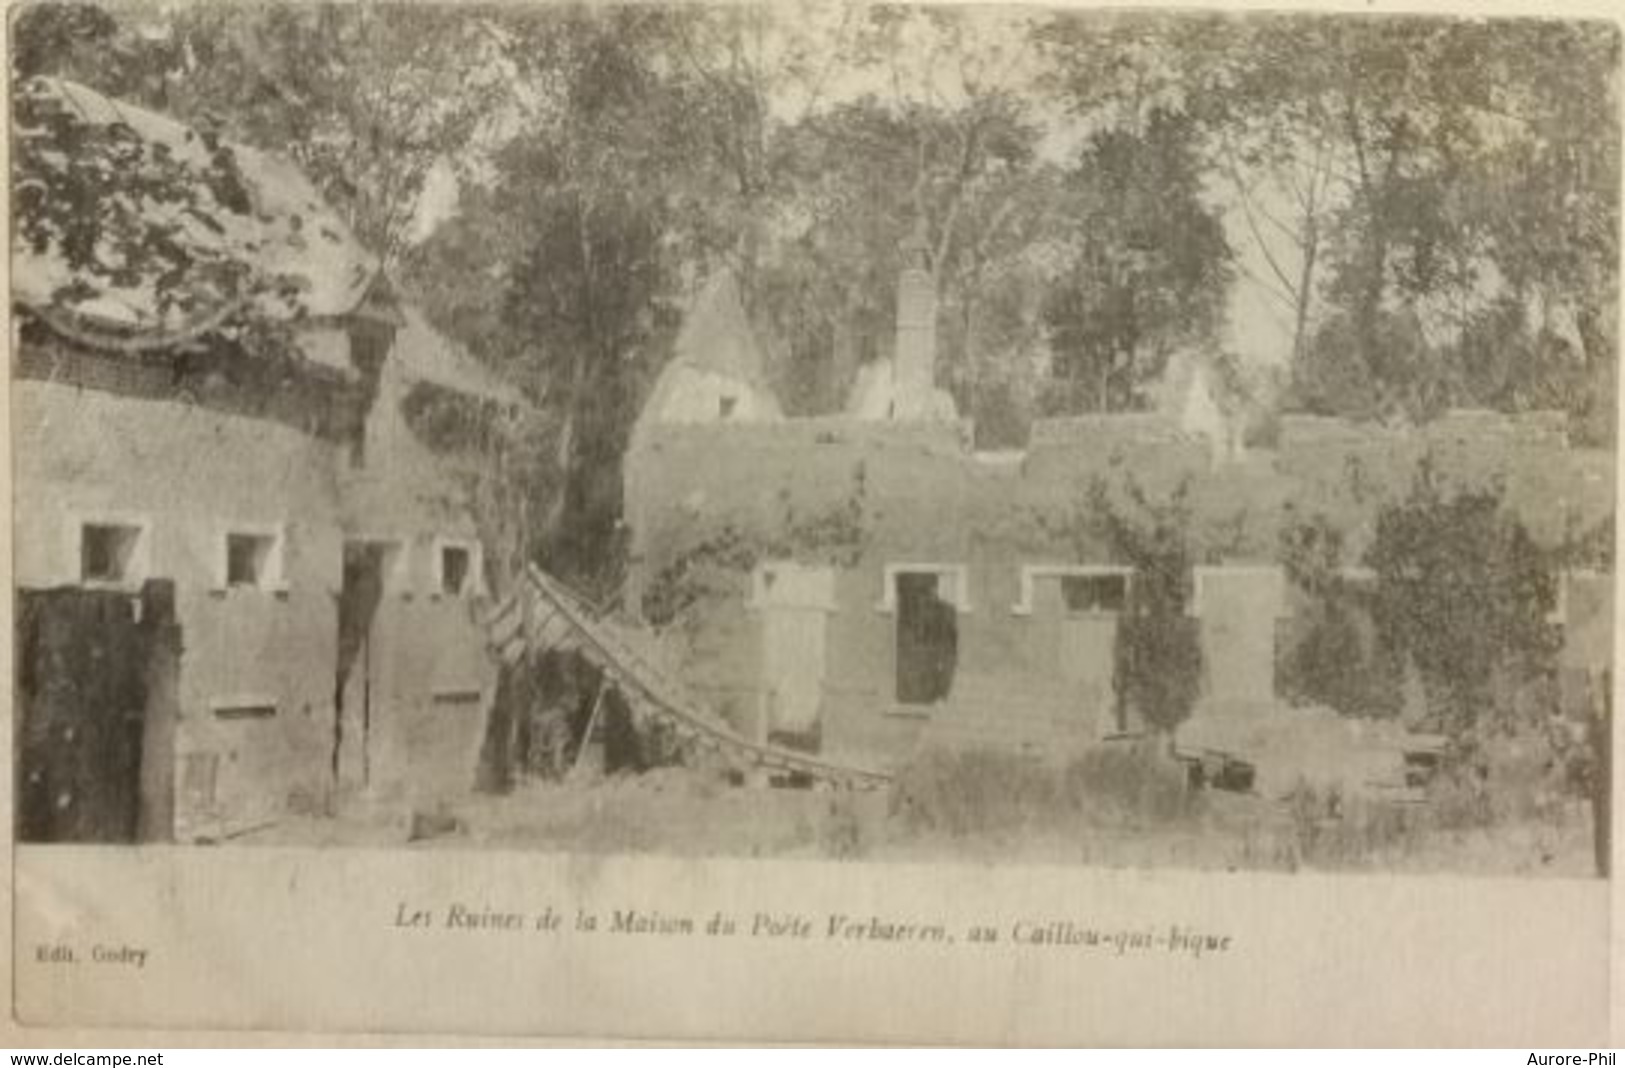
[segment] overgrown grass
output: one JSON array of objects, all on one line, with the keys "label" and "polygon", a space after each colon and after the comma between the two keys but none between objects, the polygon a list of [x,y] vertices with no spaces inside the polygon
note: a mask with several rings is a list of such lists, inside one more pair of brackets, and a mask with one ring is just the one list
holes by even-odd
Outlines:
[{"label": "overgrown grass", "polygon": [[1154,749],[1123,747],[1091,748],[1061,771],[1067,798],[1076,810],[1095,819],[1124,824],[1158,824],[1189,820],[1201,814],[1203,796],[1189,788],[1184,767]]},{"label": "overgrown grass", "polygon": [[984,750],[924,750],[901,770],[892,793],[890,816],[904,831],[936,833],[956,837],[1106,825],[1115,826],[1157,824],[1189,819],[1199,813],[1201,797],[1187,790],[1181,767],[1150,749],[1097,748],[1060,767],[1009,753]]},{"label": "overgrown grass", "polygon": [[859,801],[851,793],[842,793],[833,797],[816,830],[818,852],[823,856],[839,860],[856,860],[867,856],[874,844],[870,821],[866,820]]},{"label": "overgrown grass", "polygon": [[899,772],[883,827],[854,819],[831,818],[819,831],[818,852],[833,857],[879,856],[898,851],[964,850],[969,855],[1022,855],[1030,847],[1106,866],[1165,865],[1277,870],[1515,871],[1584,871],[1584,859],[1574,848],[1585,841],[1588,815],[1576,806],[1551,803],[1550,774],[1532,754],[1498,758],[1487,776],[1470,766],[1439,778],[1423,802],[1347,793],[1339,787],[1301,783],[1282,804],[1255,797],[1190,790],[1182,766],[1153,747],[1110,746],[1091,749],[1062,766],[995,751],[924,750]]},{"label": "overgrown grass", "polygon": [[1325,869],[1362,868],[1378,862],[1391,862],[1419,851],[1433,826],[1428,811],[1420,806],[1344,795],[1337,787],[1326,789],[1303,784],[1292,791],[1287,800],[1291,831],[1287,856],[1292,867],[1302,866]]},{"label": "overgrown grass", "polygon": [[1580,758],[1540,733],[1527,730],[1521,734],[1479,738],[1470,748],[1451,754],[1418,803],[1405,804],[1366,797],[1346,796],[1338,790],[1301,785],[1289,795],[1287,806],[1291,819],[1293,857],[1298,864],[1322,868],[1400,866],[1472,840],[1504,837],[1513,829],[1539,839],[1563,838],[1588,821],[1584,797],[1575,788],[1573,762]]}]

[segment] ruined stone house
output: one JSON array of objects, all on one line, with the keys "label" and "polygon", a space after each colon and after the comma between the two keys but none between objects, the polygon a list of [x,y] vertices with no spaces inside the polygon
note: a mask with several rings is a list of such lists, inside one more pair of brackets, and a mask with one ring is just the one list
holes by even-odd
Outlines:
[{"label": "ruined stone house", "polygon": [[[1205,674],[1191,733],[1221,740],[1280,713],[1276,661],[1302,605],[1279,559],[1282,529],[1311,516],[1324,516],[1343,533],[1348,573],[1357,579],[1383,503],[1403,497],[1423,456],[1461,485],[1497,479],[1537,540],[1551,547],[1604,522],[1613,509],[1613,457],[1609,451],[1571,448],[1561,416],[1457,412],[1418,428],[1394,429],[1305,416],[1284,416],[1277,447],[1245,450],[1194,367],[1167,388],[1161,410],[1038,419],[1024,451],[981,452],[935,375],[935,296],[924,266],[905,248],[892,355],[862,370],[845,414],[785,419],[770,392],[758,347],[732,281],[717,280],[700,295],[669,366],[635,428],[625,465],[625,517],[631,532],[630,604],[640,607],[692,687],[744,731],[876,766],[894,765],[922,744],[985,745],[1035,753],[1062,753],[1134,726],[1116,700],[1114,652],[1117,625],[1136,579],[1133,567],[1089,519],[1103,499],[1132,512],[1136,501],[1183,501],[1194,562],[1186,611],[1199,621]],[[1567,629],[1566,656],[1577,672],[1605,671],[1611,635],[1611,578],[1595,573],[1564,576],[1557,623]]]},{"label": "ruined stone house", "polygon": [[[484,584],[484,554],[454,449],[424,439],[407,409],[462,406],[474,422],[515,418],[525,401],[396,299],[378,264],[294,166],[239,145],[254,235],[233,249],[249,262],[304,280],[295,308],[281,312],[282,344],[253,349],[215,331],[189,331],[150,307],[150,293],[85,281],[53,247],[14,247],[12,395],[16,583],[19,613],[19,816],[24,838],[219,838],[295,811],[326,811],[337,798],[468,788],[494,678],[470,605]],[[181,124],[61,81],[40,89],[95,127],[117,123],[149,151],[186,154],[197,136]]]}]

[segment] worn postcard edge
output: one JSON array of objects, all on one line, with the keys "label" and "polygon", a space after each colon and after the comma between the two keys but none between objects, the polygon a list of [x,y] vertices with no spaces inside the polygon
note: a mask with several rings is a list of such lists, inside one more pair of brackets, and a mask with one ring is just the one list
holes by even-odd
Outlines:
[{"label": "worn postcard edge", "polygon": [[[293,1028],[271,1031],[151,1031],[127,1029],[23,1027],[12,1016],[14,969],[0,967],[0,996],[8,1007],[0,1032],[4,1044],[39,1046],[89,1046],[396,1045],[456,1044],[481,1045],[602,1043],[633,1044],[661,1041],[661,1035],[606,1039],[589,1035],[506,1038],[489,1034],[385,1034],[309,1032]],[[1380,5],[1363,3],[1311,4],[1248,3],[1240,1],[1207,5],[1228,10],[1289,7],[1316,12],[1353,11],[1376,14],[1404,12],[1589,17],[1619,22],[1617,9],[1605,3],[1475,3],[1459,0]],[[5,944],[11,946],[16,887],[11,836],[12,779],[11,732],[7,729],[0,744],[7,757],[0,762],[0,835],[7,848],[0,850],[4,905],[0,915]],[[0,497],[4,497],[6,521],[0,531],[0,581],[11,586],[11,461],[9,427],[10,393],[8,375],[0,417],[8,431],[0,448]],[[1609,932],[1612,994],[1625,989],[1625,934],[1616,920],[1625,901],[1625,885],[1617,878],[1610,882]],[[1280,881],[1243,875],[1211,876],[1248,887],[1265,909],[1281,892]],[[1617,816],[1625,789],[1625,770],[1619,757],[1625,754],[1625,731],[1614,730],[1614,808]],[[1614,1006],[1610,1032],[1614,1046],[1625,1046],[1625,1009],[1617,995],[1608,999]],[[1540,916],[1545,886],[1533,881],[1518,888],[1529,897],[1525,916]],[[1312,1025],[1278,1036],[1282,1043],[1314,1044],[1315,1030]],[[1427,893],[1457,894],[1465,889],[1458,880],[1428,880]],[[13,671],[11,642],[0,642],[0,671],[9,681]],[[1625,835],[1616,835],[1613,844],[1615,872],[1625,860]],[[1286,991],[1255,991],[1261,1002]],[[8,721],[11,714],[11,690],[7,685],[4,701]],[[1193,6],[1140,1],[1132,6]],[[836,1034],[828,1037],[835,1041],[862,1037]],[[1090,1034],[1080,1030],[1075,1040],[1087,1043]],[[1621,643],[1622,628],[1616,624],[1616,649]],[[1616,675],[1616,699],[1625,686]],[[1146,1034],[1145,1043],[1157,1044],[1156,1034]],[[696,974],[704,975],[703,962],[696,961]],[[1360,1006],[1350,1004],[1346,1010],[1357,1015]],[[435,961],[425,958],[425,969],[432,969]],[[12,599],[6,598],[8,622]]]}]

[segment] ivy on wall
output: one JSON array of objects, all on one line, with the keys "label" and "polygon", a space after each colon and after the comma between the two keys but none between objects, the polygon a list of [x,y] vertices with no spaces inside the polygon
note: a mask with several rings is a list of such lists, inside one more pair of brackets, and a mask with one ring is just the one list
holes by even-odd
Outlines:
[{"label": "ivy on wall", "polygon": [[417,382],[410,387],[401,401],[402,416],[409,429],[430,448],[441,454],[483,452],[496,446],[502,433],[502,418],[497,403],[469,397],[429,383]]},{"label": "ivy on wall", "polygon": [[1402,711],[1402,683],[1405,663],[1374,624],[1374,592],[1368,585],[1351,580],[1345,571],[1345,535],[1321,512],[1313,518],[1283,527],[1279,553],[1286,579],[1303,595],[1278,664],[1278,691],[1291,703],[1324,704],[1347,716],[1391,717]]},{"label": "ivy on wall", "polygon": [[[540,555],[540,525],[537,518],[560,489],[551,462],[552,428],[540,410],[526,406],[509,406],[493,400],[476,398],[428,383],[417,382],[400,399],[401,418],[414,437],[433,452],[453,479],[454,495],[439,502],[450,511],[472,515],[485,551],[486,582],[496,591],[505,590],[515,573]],[[419,486],[420,495],[429,491],[427,486]]]},{"label": "ivy on wall", "polygon": [[658,627],[668,625],[702,604],[742,595],[742,584],[763,560],[785,560],[843,568],[854,567],[860,560],[871,528],[865,468],[860,462],[855,468],[850,487],[843,499],[809,514],[799,514],[785,490],[778,495],[778,519],[762,528],[751,529],[730,520],[691,539],[655,574],[644,593],[643,617]]},{"label": "ivy on wall", "polygon": [[1416,663],[1427,693],[1430,714],[1440,729],[1459,739],[1482,728],[1509,727],[1518,690],[1552,677],[1560,635],[1547,620],[1556,603],[1556,581],[1551,556],[1536,545],[1521,521],[1504,506],[1504,489],[1499,484],[1452,494],[1443,487],[1432,464],[1423,463],[1406,499],[1379,514],[1376,539],[1367,559],[1377,574],[1375,613],[1386,642]]}]

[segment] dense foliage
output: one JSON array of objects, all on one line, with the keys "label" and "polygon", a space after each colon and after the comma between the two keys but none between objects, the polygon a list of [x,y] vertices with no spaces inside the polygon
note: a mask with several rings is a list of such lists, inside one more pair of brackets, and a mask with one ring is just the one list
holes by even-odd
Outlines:
[{"label": "dense foliage", "polygon": [[1341,532],[1321,514],[1312,519],[1286,528],[1281,533],[1280,559],[1297,601],[1288,638],[1279,652],[1277,675],[1281,695],[1293,703],[1326,705],[1346,715],[1382,717],[1401,713],[1405,664],[1374,621],[1375,587],[1349,576]]},{"label": "dense foliage", "polygon": [[705,522],[702,531],[667,531],[675,548],[671,558],[657,570],[643,594],[642,615],[658,626],[687,621],[684,615],[694,606],[740,596],[738,585],[764,561],[788,561],[851,569],[860,559],[870,532],[866,471],[860,464],[855,470],[845,499],[810,513],[799,512],[784,497],[777,501],[776,518],[765,526],[726,522],[717,527]]},{"label": "dense foliage", "polygon": [[304,281],[299,276],[269,272],[256,256],[281,237],[256,218],[237,154],[210,129],[199,130],[186,145],[174,146],[150,140],[129,125],[87,122],[69,99],[48,91],[38,80],[23,80],[14,92],[13,208],[17,224],[14,241],[33,256],[28,265],[56,260],[61,276],[29,282],[50,287],[49,305],[61,314],[106,294],[115,294],[127,325],[179,336],[198,333],[200,326],[240,336],[291,314]]},{"label": "dense foliage", "polygon": [[1191,524],[1185,483],[1166,501],[1152,500],[1131,481],[1125,498],[1113,495],[1099,479],[1090,486],[1087,515],[1114,558],[1134,568],[1127,603],[1116,628],[1114,681],[1119,703],[1119,717],[1125,726],[1141,723],[1155,731],[1170,735],[1191,715],[1201,691],[1203,666],[1199,621],[1187,613],[1193,561],[1189,540]]},{"label": "dense foliage", "polygon": [[1551,677],[1557,636],[1548,619],[1557,598],[1551,565],[1518,520],[1505,509],[1498,489],[1450,492],[1424,464],[1406,500],[1382,513],[1369,559],[1377,574],[1376,618],[1391,648],[1411,658],[1421,675],[1437,726],[1456,736],[1500,726],[1517,713],[1518,690]]},{"label": "dense foliage", "polygon": [[[438,325],[525,384],[550,417],[545,543],[554,567],[591,576],[606,570],[619,508],[619,457],[688,298],[713,267],[732,265],[770,348],[770,371],[791,413],[838,409],[860,364],[888,352],[899,242],[923,225],[939,297],[940,379],[995,444],[1017,442],[1034,413],[1144,407],[1171,357],[1186,351],[1239,374],[1246,403],[1357,416],[1423,418],[1447,406],[1566,409],[1591,441],[1608,440],[1613,416],[1619,168],[1617,30],[1608,23],[871,7],[827,3],[798,6],[133,6],[29,5],[14,23],[13,84],[41,74],[71,78],[240,142],[288,152]],[[15,204],[23,240],[49,225],[112,226],[99,215],[60,220],[62,201],[19,188]],[[172,258],[175,234],[154,233],[151,255]],[[162,161],[133,160],[131,174],[161,179]]]}]

